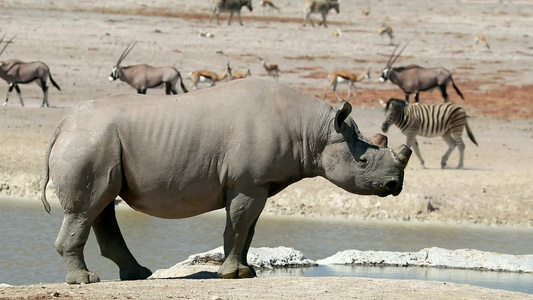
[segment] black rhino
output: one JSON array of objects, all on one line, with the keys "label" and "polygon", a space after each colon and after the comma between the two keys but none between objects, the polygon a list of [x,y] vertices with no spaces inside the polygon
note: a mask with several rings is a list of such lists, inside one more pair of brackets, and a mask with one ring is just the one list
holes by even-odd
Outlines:
[{"label": "black rhino", "polygon": [[379,133],[367,140],[349,115],[352,107],[346,102],[338,109],[288,86],[261,80],[245,79],[179,96],[116,95],[80,104],[61,120],[54,132],[46,152],[46,169],[42,200],[48,213],[51,209],[46,198],[46,185],[51,177],[65,215],[55,246],[69,268],[65,281],[70,284],[99,282],[99,277],[88,269],[84,261],[83,250],[92,226],[102,255],[118,264],[121,280],[144,279],[151,275],[150,270],[140,265],[127,248],[116,220],[114,199],[119,195],[132,209],[162,218],[184,218],[223,208],[228,212],[223,244],[226,260],[217,272],[221,278],[255,277],[255,271],[247,263],[246,257],[254,234],[254,228],[268,198],[303,178],[321,176],[351,193],[383,196],[400,194],[403,184],[404,170],[412,151],[403,145],[394,150],[387,148],[387,138]]}]

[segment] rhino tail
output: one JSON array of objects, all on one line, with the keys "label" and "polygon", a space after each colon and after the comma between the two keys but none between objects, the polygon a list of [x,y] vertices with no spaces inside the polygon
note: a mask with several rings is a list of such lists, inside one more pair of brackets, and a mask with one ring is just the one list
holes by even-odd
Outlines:
[{"label": "rhino tail", "polygon": [[49,162],[51,151],[61,131],[60,129],[61,127],[61,122],[55,129],[49,142],[45,153],[45,170],[43,178],[43,183],[41,192],[42,192],[41,200],[47,213],[51,213],[51,207],[46,197],[46,188],[50,178],[49,171],[50,171]]}]

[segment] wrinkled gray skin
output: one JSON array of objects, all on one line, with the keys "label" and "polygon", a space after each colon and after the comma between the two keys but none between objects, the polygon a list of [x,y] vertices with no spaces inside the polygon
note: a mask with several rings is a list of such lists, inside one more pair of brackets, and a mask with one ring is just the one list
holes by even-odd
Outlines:
[{"label": "wrinkled gray skin", "polygon": [[42,199],[46,209],[50,209],[45,196],[45,188],[50,175],[64,211],[64,220],[55,245],[68,267],[67,284],[99,282],[98,276],[88,270],[83,257],[83,249],[92,226],[102,254],[119,265],[121,280],[145,279],[152,273],[137,262],[128,249],[120,232],[115,215],[114,200],[118,195],[134,209],[160,218],[184,218],[223,208],[227,211],[227,220],[224,235],[225,261],[218,271],[220,278],[254,277],[256,272],[245,261],[257,220],[268,198],[293,183],[307,177],[322,176],[351,193],[383,196],[399,194],[402,188],[404,169],[411,152],[404,144],[396,150],[386,149],[386,137],[379,134],[371,138],[375,145],[361,135],[355,123],[348,115],[351,107],[346,103],[338,110],[310,96],[286,86],[261,80],[245,79],[171,98],[136,95],[117,95],[79,105],[61,121],[53,135],[46,154],[47,167]]}]

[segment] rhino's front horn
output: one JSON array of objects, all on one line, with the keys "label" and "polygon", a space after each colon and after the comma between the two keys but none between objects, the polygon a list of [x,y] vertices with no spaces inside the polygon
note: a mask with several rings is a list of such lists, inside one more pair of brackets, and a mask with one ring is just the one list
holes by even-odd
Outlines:
[{"label": "rhino's front horn", "polygon": [[385,135],[378,133],[369,138],[370,143],[379,147],[381,147],[386,148],[388,144],[388,139]]},{"label": "rhino's front horn", "polygon": [[395,157],[401,165],[405,168],[409,160],[413,150],[409,149],[406,145],[402,145],[394,149],[392,149],[392,151]]}]

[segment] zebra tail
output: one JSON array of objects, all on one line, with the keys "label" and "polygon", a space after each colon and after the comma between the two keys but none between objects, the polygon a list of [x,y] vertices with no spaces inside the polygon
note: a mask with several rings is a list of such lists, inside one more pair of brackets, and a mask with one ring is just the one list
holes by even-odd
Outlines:
[{"label": "zebra tail", "polygon": [[477,146],[478,146],[478,144],[475,138],[467,121],[465,123],[466,130],[469,137],[472,142]]},{"label": "zebra tail", "polygon": [[456,85],[452,77],[451,79],[452,85],[455,90],[459,96],[460,96],[462,100],[465,100],[463,95],[462,93]]}]

